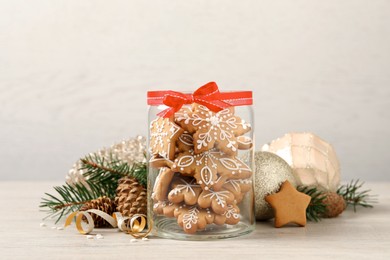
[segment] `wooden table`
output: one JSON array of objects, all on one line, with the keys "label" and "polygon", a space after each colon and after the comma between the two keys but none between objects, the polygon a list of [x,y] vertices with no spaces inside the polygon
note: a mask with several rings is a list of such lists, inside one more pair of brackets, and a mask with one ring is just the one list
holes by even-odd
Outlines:
[{"label": "wooden table", "polygon": [[291,227],[277,229],[273,227],[271,222],[258,223],[255,231],[249,235],[239,238],[225,240],[206,242],[176,241],[151,237],[148,241],[131,242],[131,237],[113,229],[95,230],[94,233],[101,233],[105,239],[86,239],[86,236],[80,235],[73,226],[63,230],[52,229],[54,223],[46,220],[47,227],[40,227],[44,213],[38,211],[38,206],[43,193],[50,191],[52,186],[62,184],[50,182],[0,182],[1,209],[0,222],[0,259],[131,259],[224,259],[363,259],[390,259],[390,183],[368,183],[364,186],[372,189],[374,194],[378,194],[379,203],[372,209],[361,209],[355,214],[352,209],[345,212],[339,217],[334,219],[325,219],[318,223],[310,222],[305,228]]}]

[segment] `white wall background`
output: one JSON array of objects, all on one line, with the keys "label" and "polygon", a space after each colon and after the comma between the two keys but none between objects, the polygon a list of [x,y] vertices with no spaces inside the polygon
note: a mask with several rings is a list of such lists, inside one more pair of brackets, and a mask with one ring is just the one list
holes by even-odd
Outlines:
[{"label": "white wall background", "polygon": [[215,81],[225,90],[242,88],[255,90],[257,147],[289,131],[312,131],[333,144],[340,158],[343,179],[390,180],[389,164],[390,160],[390,0],[338,0],[316,1],[311,0],[255,1],[183,1],[179,0],[159,1],[36,0],[32,1],[0,0],[0,180],[21,179],[62,179],[75,160],[87,153],[129,137],[146,133],[147,125],[145,96],[148,89],[166,89],[183,90],[194,89],[209,81]]}]

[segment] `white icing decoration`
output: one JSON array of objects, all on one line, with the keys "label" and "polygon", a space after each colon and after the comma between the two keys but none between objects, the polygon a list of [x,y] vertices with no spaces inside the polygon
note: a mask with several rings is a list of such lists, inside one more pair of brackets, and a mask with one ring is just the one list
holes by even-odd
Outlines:
[{"label": "white icing decoration", "polygon": [[177,167],[187,167],[191,165],[194,161],[194,157],[189,155],[185,156],[182,156],[177,162]]},{"label": "white icing decoration", "polygon": [[193,147],[193,138],[191,134],[187,133],[183,133],[179,138],[179,141],[183,143],[185,145],[191,147]]},{"label": "white icing decoration", "polygon": [[[201,149],[208,146],[211,141],[224,141],[224,146],[219,148],[223,150],[225,148],[229,149],[235,153],[237,150],[235,146],[237,145],[235,134],[241,130],[239,129],[247,130],[250,126],[242,120],[235,116],[229,108],[216,113],[211,112],[208,108],[202,105],[198,105],[197,108],[200,113],[192,112],[187,108],[178,113],[177,120],[182,121],[186,124],[190,124],[200,131],[196,143],[196,148],[200,150]],[[216,138],[219,132],[219,140]]]},{"label": "white icing decoration", "polygon": [[194,192],[193,187],[200,187],[199,185],[195,184],[194,185],[194,180],[191,180],[191,182],[187,182],[183,179],[181,179],[182,184],[177,185],[173,190],[173,193],[176,195],[184,190],[187,192],[191,192],[193,195],[194,196],[196,195],[195,190]]},{"label": "white icing decoration", "polygon": [[232,184],[232,185],[237,192],[241,190],[239,185],[242,184],[251,184],[252,182],[252,180],[250,179],[231,179],[225,182],[228,183]]},{"label": "white icing decoration", "polygon": [[[174,163],[171,169],[187,174],[193,174],[199,184],[204,184],[204,186],[208,186],[213,185],[221,179],[221,176],[225,176],[229,178],[240,178],[241,176],[245,178],[251,174],[251,170],[248,166],[235,156],[228,156],[214,148],[196,155],[192,149],[186,152],[179,154]],[[237,173],[244,173],[243,176],[237,175]]]},{"label": "white icing decoration", "polygon": [[193,225],[197,224],[198,220],[198,215],[199,211],[196,207],[192,207],[194,208],[189,209],[188,213],[184,214],[183,217],[183,224],[186,229],[191,229],[192,225],[195,224]]},{"label": "white icing decoration", "polygon": [[211,199],[215,198],[216,201],[218,205],[222,206],[220,207],[225,207],[226,203],[226,198],[228,198],[229,192],[227,191],[214,191],[210,190],[208,194],[204,195],[203,198],[211,197],[209,198]]},{"label": "white icing decoration", "polygon": [[237,192],[240,192],[241,190],[239,185],[237,181],[235,180],[230,180],[225,183],[230,183]]},{"label": "white icing decoration", "polygon": [[167,118],[163,119],[164,118],[157,118],[151,122],[150,131],[150,150],[149,148],[150,153],[155,155],[158,154],[164,158],[169,159],[169,155],[171,154],[171,148],[175,148],[170,141],[173,138],[178,135],[181,130],[181,128],[173,123]]},{"label": "white icing decoration", "polygon": [[241,164],[236,162],[235,160],[228,158],[221,158],[220,161],[222,164],[223,165],[228,169],[232,171],[235,171],[240,169]]},{"label": "white icing decoration", "polygon": [[202,168],[200,173],[202,182],[206,185],[207,185],[207,186],[211,184],[212,178],[212,172],[210,168],[211,167],[206,166]]},{"label": "white icing decoration", "polygon": [[248,145],[252,143],[252,142],[251,138],[250,138],[246,136],[241,136],[239,140],[237,141],[245,145]]},{"label": "white icing decoration", "polygon": [[232,205],[228,205],[228,209],[226,211],[223,215],[227,218],[231,218],[232,217],[236,219],[240,218],[239,217],[239,215],[236,210]]}]

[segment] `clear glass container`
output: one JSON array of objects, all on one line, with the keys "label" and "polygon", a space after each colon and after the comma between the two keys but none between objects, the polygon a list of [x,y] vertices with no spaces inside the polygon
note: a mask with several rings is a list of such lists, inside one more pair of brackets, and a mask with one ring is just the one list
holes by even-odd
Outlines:
[{"label": "clear glass container", "polygon": [[214,112],[202,105],[194,103],[189,105],[185,105],[172,116],[165,119],[156,115],[169,107],[162,105],[149,105],[148,120],[149,124],[148,147],[148,220],[154,235],[165,238],[185,240],[210,240],[235,237],[250,233],[255,227],[253,178],[254,160],[254,119],[251,105],[229,107],[218,112]]}]

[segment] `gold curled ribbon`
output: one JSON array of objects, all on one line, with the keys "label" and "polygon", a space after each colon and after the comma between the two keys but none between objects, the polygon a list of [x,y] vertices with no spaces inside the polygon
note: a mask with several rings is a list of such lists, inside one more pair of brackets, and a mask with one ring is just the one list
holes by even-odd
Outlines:
[{"label": "gold curled ribbon", "polygon": [[[151,231],[151,223],[149,227],[145,232],[147,224],[146,216],[142,214],[136,214],[131,217],[124,217],[118,212],[116,212],[111,216],[104,212],[99,210],[92,209],[85,211],[77,211],[72,213],[66,218],[64,228],[70,225],[76,216],[76,227],[79,233],[85,235],[91,233],[95,226],[92,216],[88,213],[93,213],[99,216],[108,222],[114,228],[118,227],[122,231],[133,236],[135,238],[143,238],[147,236]],[[87,221],[86,226],[85,230],[82,225],[83,217],[85,217]]]},{"label": "gold curled ribbon", "polygon": [[133,236],[135,238],[143,238],[147,236],[148,236],[151,231],[151,227],[152,225],[149,226],[147,230],[145,230],[147,223],[146,216],[143,214],[136,214],[131,217],[124,217],[118,212],[117,212],[113,214],[114,218],[117,219],[118,223],[118,228],[122,231]]}]

